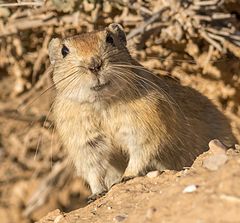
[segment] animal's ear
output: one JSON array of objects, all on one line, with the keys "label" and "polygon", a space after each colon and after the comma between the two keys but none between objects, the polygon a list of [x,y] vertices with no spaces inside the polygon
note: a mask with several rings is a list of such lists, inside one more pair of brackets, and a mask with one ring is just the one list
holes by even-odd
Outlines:
[{"label": "animal's ear", "polygon": [[107,28],[107,30],[108,30],[113,33],[122,44],[126,46],[127,42],[126,37],[126,35],[123,28],[120,24],[116,23],[114,23],[110,24]]},{"label": "animal's ear", "polygon": [[61,40],[58,38],[53,38],[50,42],[48,47],[50,62],[53,66],[55,63],[56,59],[60,58],[60,54]]}]

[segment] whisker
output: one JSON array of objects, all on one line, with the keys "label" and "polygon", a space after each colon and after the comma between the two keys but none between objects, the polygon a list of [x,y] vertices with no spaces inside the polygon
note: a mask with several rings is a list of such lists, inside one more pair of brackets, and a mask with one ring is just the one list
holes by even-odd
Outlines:
[{"label": "whisker", "polygon": [[38,139],[37,145],[34,156],[33,160],[35,161],[39,150],[40,144],[42,140],[43,137],[42,134],[41,134]]},{"label": "whisker", "polygon": [[39,95],[34,98],[29,102],[26,105],[22,106],[24,105],[19,105],[16,110],[19,112],[24,111],[27,107],[31,105],[43,95],[50,90],[53,90],[51,89],[55,88],[55,86],[68,78],[72,75],[72,73],[67,76],[63,78],[56,83],[53,84],[42,92],[39,94],[41,95]]},{"label": "whisker", "polygon": [[[176,113],[176,109],[173,106],[174,103],[179,109],[179,110],[182,114],[185,119],[187,119],[186,118],[181,108],[175,100],[162,88],[150,80],[141,76],[136,72],[131,71],[133,76],[142,80],[147,84],[151,86],[154,89],[156,89],[160,91],[163,97],[164,98],[160,99],[168,103],[171,109],[174,114]],[[159,80],[163,80],[161,78],[147,70],[143,67],[133,65],[129,64],[115,64],[111,66],[117,68],[118,66],[124,68],[124,71],[122,72],[126,72],[126,67],[138,69],[143,71],[149,74],[153,77],[155,77],[159,79]],[[161,83],[164,84],[166,85],[166,83]],[[128,72],[130,72],[129,69]]]},{"label": "whisker", "polygon": [[[165,91],[164,89],[163,89],[152,81],[139,75],[138,73],[134,72],[131,73],[133,74],[139,78],[140,79],[144,81],[146,82],[144,83],[148,83],[152,88],[153,86],[153,89],[156,89],[160,91],[166,96],[167,95],[168,97],[168,95]],[[133,68],[137,69],[137,67],[135,66],[131,67],[133,66],[124,65],[126,64],[122,65],[118,64],[117,65],[115,64],[111,66],[115,66],[117,67],[119,66],[126,69],[126,67],[132,68],[135,69]],[[155,75],[153,76],[153,74],[149,71],[142,69],[140,70],[148,72],[151,76],[152,74],[152,77],[155,77]]]},{"label": "whisker", "polygon": [[[138,88],[137,89],[136,83],[134,83],[132,79],[130,77],[132,76],[130,72],[125,70],[121,70],[121,69],[115,67],[114,70],[118,71],[117,70],[121,73],[114,73],[117,74],[120,79],[126,82],[129,86],[130,87],[134,90],[137,91],[138,95],[141,96],[142,96],[142,94]],[[140,84],[148,93],[148,89],[140,83]],[[130,76],[126,76],[126,71],[129,75],[130,73]],[[128,80],[123,79],[125,78]],[[133,77],[132,77],[133,79],[135,78]]]},{"label": "whisker", "polygon": [[50,166],[51,164],[51,170],[53,166],[53,138],[55,130],[55,126],[54,126],[51,132],[51,162]]}]

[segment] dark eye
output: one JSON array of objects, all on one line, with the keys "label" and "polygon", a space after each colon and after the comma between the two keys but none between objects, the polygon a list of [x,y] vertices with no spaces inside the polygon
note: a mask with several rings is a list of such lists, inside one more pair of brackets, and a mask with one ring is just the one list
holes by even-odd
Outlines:
[{"label": "dark eye", "polygon": [[63,58],[67,56],[68,53],[69,55],[69,50],[64,44],[61,51],[61,52],[63,56]]},{"label": "dark eye", "polygon": [[107,34],[106,38],[106,42],[112,45],[113,46],[115,46],[113,38],[110,34]]}]

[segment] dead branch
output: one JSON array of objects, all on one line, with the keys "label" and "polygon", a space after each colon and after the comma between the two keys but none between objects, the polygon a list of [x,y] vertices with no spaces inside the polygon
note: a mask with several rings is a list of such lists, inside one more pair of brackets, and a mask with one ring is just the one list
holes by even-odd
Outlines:
[{"label": "dead branch", "polygon": [[127,36],[128,41],[129,40],[133,38],[135,36],[139,34],[144,33],[145,30],[147,26],[157,21],[163,12],[165,12],[165,11],[170,9],[170,7],[166,6],[162,8],[155,13],[147,20],[140,26],[132,30],[131,31]]},{"label": "dead branch", "polygon": [[48,119],[49,118],[43,115],[38,117],[38,116],[29,115],[25,115],[21,114],[15,110],[3,110],[5,111],[0,111],[0,117],[1,117],[18,121],[29,122],[33,124],[33,123],[48,124],[52,124],[52,121]]},{"label": "dead branch", "polygon": [[[15,34],[19,32],[20,31],[31,29],[35,29],[40,27],[59,26],[63,24],[74,24],[76,27],[80,22],[86,23],[86,18],[82,18],[84,17],[78,12],[76,12],[71,15],[66,15],[59,17],[57,16],[53,13],[42,14],[40,18],[36,18],[40,16],[38,15],[34,16],[30,21],[28,17],[24,18],[20,18],[12,21],[6,24],[0,31],[0,37],[2,37]],[[76,24],[76,20],[77,21],[79,22]]]},{"label": "dead branch", "polygon": [[43,6],[44,4],[44,2],[20,2],[18,3],[12,3],[0,4],[0,7],[13,7],[28,6]]},{"label": "dead branch", "polygon": [[54,165],[51,172],[50,172],[46,178],[44,178],[37,191],[31,196],[23,213],[26,216],[28,216],[35,210],[45,203],[48,198],[51,194],[51,192],[55,187],[57,183],[57,181],[61,179],[63,177],[66,179],[61,182],[65,183],[70,174],[69,169],[70,168],[67,168],[68,163],[66,159],[65,161],[59,162]]}]

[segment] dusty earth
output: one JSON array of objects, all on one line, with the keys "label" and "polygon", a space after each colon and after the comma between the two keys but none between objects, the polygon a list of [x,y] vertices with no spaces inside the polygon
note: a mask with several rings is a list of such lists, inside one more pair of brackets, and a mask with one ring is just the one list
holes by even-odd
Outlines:
[{"label": "dusty earth", "polygon": [[240,222],[240,218],[239,214],[240,208],[240,193],[239,189],[240,179],[240,151],[229,149],[226,156],[224,152],[216,152],[216,148],[212,147],[209,151],[199,156],[196,160],[192,167],[179,172],[171,171],[166,171],[158,176],[154,172],[148,173],[148,176],[136,178],[127,182],[116,185],[103,197],[83,208],[65,214],[58,209],[44,217],[39,223],[67,223],[94,222],[98,223],[111,222],[142,223],[176,222],[183,223],[189,222],[200,223],[210,223],[214,222],[229,223],[235,223]]},{"label": "dusty earth", "polygon": [[[55,92],[52,86],[47,47],[50,40],[56,36],[64,37],[101,28],[112,22],[120,22],[127,32],[129,50],[145,67],[159,75],[169,75],[185,85],[191,86],[210,98],[221,111],[225,113],[230,122],[236,138],[240,143],[240,4],[238,0],[206,1],[168,0],[144,1],[140,0],[124,1],[119,0],[109,1],[65,0],[64,4],[59,0],[46,0],[42,6],[36,6],[41,0],[33,6],[1,7],[1,4],[7,2],[0,0],[0,223],[31,223],[43,218],[40,222],[185,222],[203,223],[208,222],[240,222],[240,186],[240,158],[238,150],[229,150],[226,155],[220,155],[205,162],[206,157],[212,157],[214,150],[200,156],[191,168],[179,172],[167,171],[155,177],[140,177],[115,186],[103,197],[87,206],[86,199],[90,193],[87,187],[75,174],[74,167],[66,160],[66,153],[59,140],[52,121],[51,108]],[[206,162],[215,163],[219,162],[217,167],[206,167]],[[161,9],[169,9],[162,14]],[[8,3],[17,3],[11,0]]]}]

